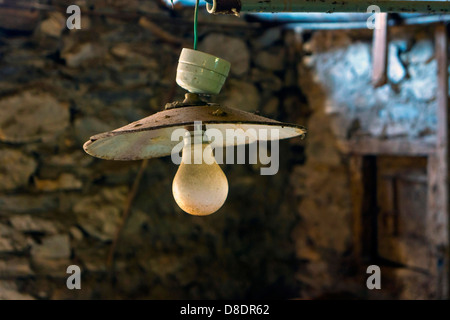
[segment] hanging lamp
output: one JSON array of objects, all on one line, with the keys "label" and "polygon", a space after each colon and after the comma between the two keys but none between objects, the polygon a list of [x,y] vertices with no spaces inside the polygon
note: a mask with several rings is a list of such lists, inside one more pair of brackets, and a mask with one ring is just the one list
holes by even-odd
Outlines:
[{"label": "hanging lamp", "polygon": [[[178,63],[176,83],[187,91],[184,101],[178,101],[166,104],[166,109],[117,129],[92,136],[83,146],[84,150],[92,156],[108,160],[137,160],[168,156],[180,151],[175,147],[180,144],[180,139],[173,139],[173,135],[176,130],[184,130],[181,164],[174,179],[172,190],[176,202],[188,214],[203,216],[216,212],[225,202],[228,192],[228,181],[214,158],[213,149],[219,147],[235,146],[243,143],[247,144],[260,140],[277,140],[299,136],[305,138],[306,130],[303,126],[284,123],[234,108],[204,101],[198,95],[213,95],[219,93],[229,73],[230,63],[218,57],[196,50],[197,38],[196,26],[197,9],[196,5],[194,29],[194,50],[183,48]],[[277,135],[247,135],[249,131],[258,133],[258,132],[276,130]],[[217,133],[213,142],[204,133],[213,128]],[[235,139],[240,135],[244,135],[243,139]],[[226,134],[233,129],[234,135]]]}]

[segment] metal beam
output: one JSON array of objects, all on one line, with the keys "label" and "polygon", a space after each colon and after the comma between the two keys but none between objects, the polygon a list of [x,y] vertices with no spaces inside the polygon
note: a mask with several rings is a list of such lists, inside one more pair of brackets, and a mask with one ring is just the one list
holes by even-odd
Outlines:
[{"label": "metal beam", "polygon": [[209,13],[238,14],[241,12],[323,12],[327,13],[340,12],[367,12],[370,6],[375,5],[379,7],[381,12],[395,12],[399,13],[404,12],[419,12],[433,14],[439,14],[450,13],[450,1],[446,0],[413,1],[409,0],[212,0],[213,4],[206,3],[206,7]]},{"label": "metal beam", "polygon": [[[314,17],[311,19],[304,19],[307,21],[289,23],[285,23],[283,27],[295,30],[299,32],[307,30],[330,30],[353,29],[367,29],[367,18],[370,16],[364,14],[365,18],[364,20],[353,20],[349,16],[349,21],[339,20],[333,21],[333,15],[327,15],[331,18],[314,21]],[[450,22],[450,14],[445,15],[422,15],[409,18],[402,18],[401,20],[391,19],[388,20],[388,26],[417,25],[444,22]],[[349,15],[359,15],[358,13],[346,14]],[[276,22],[282,23],[281,19]],[[339,15],[343,13],[337,13],[334,15]],[[314,16],[314,13],[310,14]],[[307,13],[302,15],[308,15]]]}]

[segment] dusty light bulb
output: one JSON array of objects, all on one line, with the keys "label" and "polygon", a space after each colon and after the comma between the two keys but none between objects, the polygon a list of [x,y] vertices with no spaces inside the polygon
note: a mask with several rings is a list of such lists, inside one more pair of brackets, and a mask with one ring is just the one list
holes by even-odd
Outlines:
[{"label": "dusty light bulb", "polygon": [[226,200],[228,192],[228,182],[226,177],[214,158],[213,151],[210,145],[206,143],[186,143],[185,137],[185,144],[182,151],[182,156],[181,163],[174,178],[172,188],[174,198],[179,207],[184,211],[192,215],[203,216],[211,214],[220,209]]}]

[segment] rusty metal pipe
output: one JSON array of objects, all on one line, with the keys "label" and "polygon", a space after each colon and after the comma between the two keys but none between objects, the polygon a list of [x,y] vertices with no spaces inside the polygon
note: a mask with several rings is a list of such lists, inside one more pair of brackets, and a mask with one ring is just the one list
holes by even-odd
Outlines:
[{"label": "rusty metal pipe", "polygon": [[328,13],[339,12],[373,12],[367,10],[370,6],[375,5],[379,7],[381,12],[395,12],[399,13],[406,12],[416,12],[434,14],[441,14],[450,13],[450,0],[440,1],[435,0],[423,1],[399,0],[212,0],[212,4],[206,3],[207,12],[214,14],[237,14],[241,12],[320,12]]}]

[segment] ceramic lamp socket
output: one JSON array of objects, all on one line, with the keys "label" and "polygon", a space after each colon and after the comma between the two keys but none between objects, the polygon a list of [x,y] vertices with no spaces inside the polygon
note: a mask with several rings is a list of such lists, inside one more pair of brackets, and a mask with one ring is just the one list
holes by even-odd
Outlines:
[{"label": "ceramic lamp socket", "polygon": [[183,48],[179,58],[176,81],[179,86],[192,93],[213,95],[219,93],[229,73],[231,65],[228,61],[200,51],[191,49]]}]

